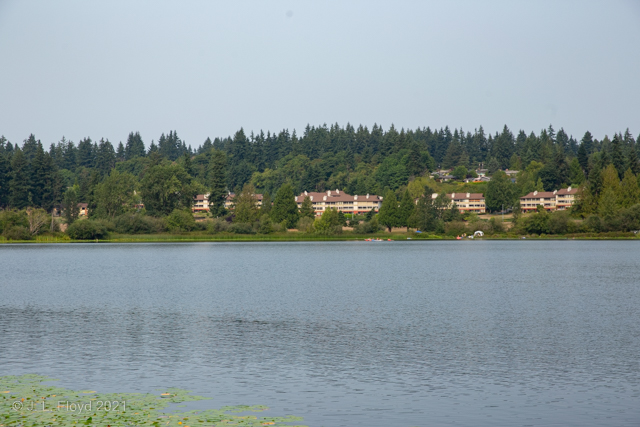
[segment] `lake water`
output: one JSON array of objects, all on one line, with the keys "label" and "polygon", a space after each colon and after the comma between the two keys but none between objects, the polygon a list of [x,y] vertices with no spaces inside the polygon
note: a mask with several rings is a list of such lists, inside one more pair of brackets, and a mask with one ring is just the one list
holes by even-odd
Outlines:
[{"label": "lake water", "polygon": [[150,392],[173,385],[214,399],[198,402],[191,407],[255,404],[270,406],[269,415],[299,414],[309,426],[640,426],[640,241],[506,241],[412,242],[122,244],[0,245],[0,375],[36,373],[61,379],[60,386],[109,392]]}]

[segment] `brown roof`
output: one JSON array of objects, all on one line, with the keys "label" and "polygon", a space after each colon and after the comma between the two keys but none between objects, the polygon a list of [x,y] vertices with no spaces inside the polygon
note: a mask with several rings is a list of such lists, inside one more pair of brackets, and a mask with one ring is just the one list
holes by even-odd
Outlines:
[{"label": "brown roof", "polygon": [[523,199],[531,199],[550,198],[554,198],[556,194],[555,192],[540,192],[534,191],[520,198]]},{"label": "brown roof", "polygon": [[471,193],[462,192],[458,193],[455,193],[447,194],[448,197],[453,200],[457,200],[476,199],[484,199],[483,193]]},{"label": "brown roof", "polygon": [[328,191],[326,192],[312,192],[302,193],[296,197],[296,202],[302,202],[305,197],[309,196],[313,202],[333,202],[372,201],[377,202],[383,199],[377,195],[350,195],[341,191]]},{"label": "brown roof", "polygon": [[566,189],[561,189],[557,191],[557,194],[560,195],[573,195],[578,193],[578,188],[574,188],[570,187]]}]

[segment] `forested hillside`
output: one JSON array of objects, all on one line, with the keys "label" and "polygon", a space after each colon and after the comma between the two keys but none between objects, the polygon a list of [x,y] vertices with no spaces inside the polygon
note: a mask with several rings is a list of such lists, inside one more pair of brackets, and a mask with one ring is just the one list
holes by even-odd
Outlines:
[{"label": "forested hillside", "polygon": [[[162,216],[177,207],[188,207],[192,196],[198,192],[222,192],[238,190],[246,183],[252,183],[257,191],[274,194],[283,183],[290,183],[296,193],[339,188],[350,194],[384,194],[389,188],[400,194],[412,179],[435,169],[462,166],[471,171],[482,164],[492,172],[506,168],[523,171],[518,178],[516,196],[537,189],[554,190],[566,185],[579,185],[588,179],[591,196],[596,197],[602,190],[604,169],[611,163],[621,180],[628,169],[636,178],[640,168],[638,157],[640,148],[629,130],[597,141],[588,131],[579,139],[570,136],[562,129],[555,131],[552,126],[537,133],[513,132],[506,126],[501,132],[487,135],[481,126],[473,132],[447,128],[436,130],[426,128],[407,130],[394,128],[336,126],[306,127],[302,135],[291,132],[247,134],[241,129],[233,137],[208,139],[196,150],[185,144],[174,130],[145,145],[139,133],[130,133],[124,143],[114,144],[107,140],[83,139],[77,143],[63,139],[46,147],[32,134],[21,145],[0,138],[0,207],[22,209],[29,206],[45,208],[48,212],[72,190],[73,201],[89,203],[91,212],[112,216],[121,213],[123,204],[133,203],[134,194],[141,198],[150,213]],[[108,207],[98,204],[99,198],[115,197],[116,192],[123,193]],[[103,182],[112,174],[110,183]]]}]

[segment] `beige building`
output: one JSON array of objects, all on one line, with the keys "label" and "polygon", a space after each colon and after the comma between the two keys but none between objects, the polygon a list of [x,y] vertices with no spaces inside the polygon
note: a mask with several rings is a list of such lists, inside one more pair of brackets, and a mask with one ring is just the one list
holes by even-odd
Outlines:
[{"label": "beige building", "polygon": [[[192,212],[209,212],[209,194],[200,194],[194,197],[194,202],[192,206]],[[225,209],[232,210],[234,205],[233,202],[235,195],[234,193],[229,193],[226,198],[225,203]],[[256,197],[258,206],[262,205],[263,194],[255,194],[254,196]]]},{"label": "beige building", "polygon": [[566,189],[556,190],[552,192],[541,192],[535,191],[530,193],[525,196],[520,198],[520,207],[522,212],[531,212],[536,211],[538,205],[542,205],[544,209],[549,211],[560,210],[565,210],[571,207],[576,201],[578,190],[571,187]]},{"label": "beige building", "polygon": [[375,195],[349,195],[336,189],[335,191],[317,192],[304,192],[295,198],[298,208],[301,208],[303,200],[308,196],[311,200],[316,216],[320,216],[327,209],[331,208],[339,210],[346,214],[365,214],[373,209],[377,212],[380,208],[382,201],[382,197]]},{"label": "beige building", "polygon": [[[462,213],[470,212],[477,213],[485,213],[486,211],[485,199],[483,193],[452,193],[447,195]],[[432,193],[432,200],[438,197],[437,193]]]}]

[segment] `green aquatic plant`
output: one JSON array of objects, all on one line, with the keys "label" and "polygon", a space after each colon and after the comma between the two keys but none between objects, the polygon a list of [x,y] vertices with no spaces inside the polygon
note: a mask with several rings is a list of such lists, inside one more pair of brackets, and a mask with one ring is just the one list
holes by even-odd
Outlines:
[{"label": "green aquatic plant", "polygon": [[254,415],[237,415],[242,413],[266,411],[266,406],[229,406],[218,409],[183,411],[178,409],[168,412],[170,405],[190,401],[205,400],[205,397],[191,395],[188,391],[174,388],[165,389],[161,394],[141,393],[99,393],[93,390],[75,391],[43,383],[54,380],[48,377],[37,375],[23,375],[21,376],[0,376],[0,427],[9,426],[34,427],[84,425],[105,427],[136,426],[159,426],[178,427],[201,426],[287,426],[292,427],[290,423],[301,421],[301,417],[258,417]]}]

